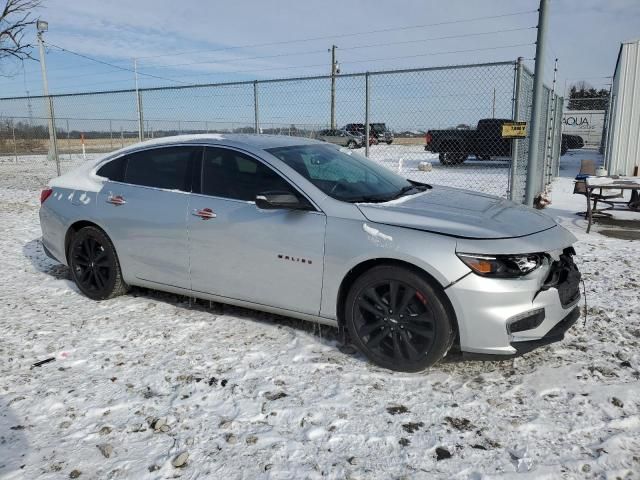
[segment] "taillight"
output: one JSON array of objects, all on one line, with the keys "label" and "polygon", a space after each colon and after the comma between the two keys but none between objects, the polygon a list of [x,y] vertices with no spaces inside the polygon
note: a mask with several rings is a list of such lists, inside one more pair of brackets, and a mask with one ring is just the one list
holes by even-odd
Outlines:
[{"label": "taillight", "polygon": [[40,201],[42,205],[49,197],[50,197],[53,192],[53,190],[49,188],[41,191],[40,197]]},{"label": "taillight", "polygon": [[426,133],[425,137],[426,143],[427,144],[431,143],[432,139],[432,137],[431,133]]}]

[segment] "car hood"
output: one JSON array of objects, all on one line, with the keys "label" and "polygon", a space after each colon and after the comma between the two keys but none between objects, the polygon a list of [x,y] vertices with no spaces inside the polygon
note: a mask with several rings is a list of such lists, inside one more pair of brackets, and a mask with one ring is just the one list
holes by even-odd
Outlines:
[{"label": "car hood", "polygon": [[450,187],[435,186],[429,190],[383,203],[360,203],[356,205],[368,220],[373,222],[422,230],[463,238],[486,239],[512,238],[526,236],[552,228],[557,225],[553,219],[535,210],[499,197]]}]

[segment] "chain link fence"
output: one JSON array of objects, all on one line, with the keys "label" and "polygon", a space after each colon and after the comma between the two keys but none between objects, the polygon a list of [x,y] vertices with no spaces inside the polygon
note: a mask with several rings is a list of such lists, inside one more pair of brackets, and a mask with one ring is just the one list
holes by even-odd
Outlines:
[{"label": "chain link fence", "polygon": [[[523,201],[527,174],[528,137],[514,140],[502,137],[502,125],[513,120],[531,122],[533,75],[520,61],[494,63],[282,79],[60,95],[51,95],[51,112],[48,97],[28,97],[0,99],[0,171],[37,170],[45,180],[56,175],[56,156],[63,173],[79,163],[145,139],[181,134],[212,133],[254,133],[298,136],[318,139],[357,149],[371,159],[407,177],[423,182],[465,188]],[[562,100],[545,86],[544,110],[539,123],[545,134],[541,136],[539,171],[533,173],[541,193],[554,177],[560,153]],[[51,147],[48,124],[52,113],[55,126],[55,152]],[[335,106],[335,118],[330,115],[332,101]]]}]

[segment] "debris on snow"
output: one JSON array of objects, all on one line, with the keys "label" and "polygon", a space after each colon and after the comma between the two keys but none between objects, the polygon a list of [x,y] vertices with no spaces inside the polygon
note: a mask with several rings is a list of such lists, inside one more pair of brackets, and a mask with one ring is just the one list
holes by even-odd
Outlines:
[{"label": "debris on snow", "polygon": [[113,452],[113,448],[111,444],[98,444],[100,445],[95,445],[105,458],[110,458]]},{"label": "debris on snow", "polygon": [[173,459],[172,463],[173,467],[177,468],[181,468],[185,466],[186,466],[189,456],[188,452],[182,452],[177,456]]},{"label": "debris on snow", "polygon": [[442,447],[438,447],[435,449],[436,455],[436,460],[439,461],[445,459],[451,458],[452,456],[451,452],[446,448]]}]

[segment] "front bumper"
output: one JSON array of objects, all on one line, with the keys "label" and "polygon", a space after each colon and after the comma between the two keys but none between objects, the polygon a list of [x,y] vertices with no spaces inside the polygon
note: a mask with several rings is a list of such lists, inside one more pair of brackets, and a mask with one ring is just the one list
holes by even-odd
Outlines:
[{"label": "front bumper", "polygon": [[[470,273],[446,289],[457,317],[460,337],[460,347],[463,352],[497,355],[513,355],[526,352],[538,346],[562,340],[565,331],[572,326],[579,313],[578,304],[580,297],[576,282],[581,278],[571,261],[573,275],[565,278],[560,282],[548,282],[554,271],[554,265],[547,265],[525,277],[513,279],[500,279],[483,277]],[[524,323],[520,323],[520,328],[515,328],[516,322],[524,320]],[[567,295],[567,287],[570,283],[571,295]]]}]

